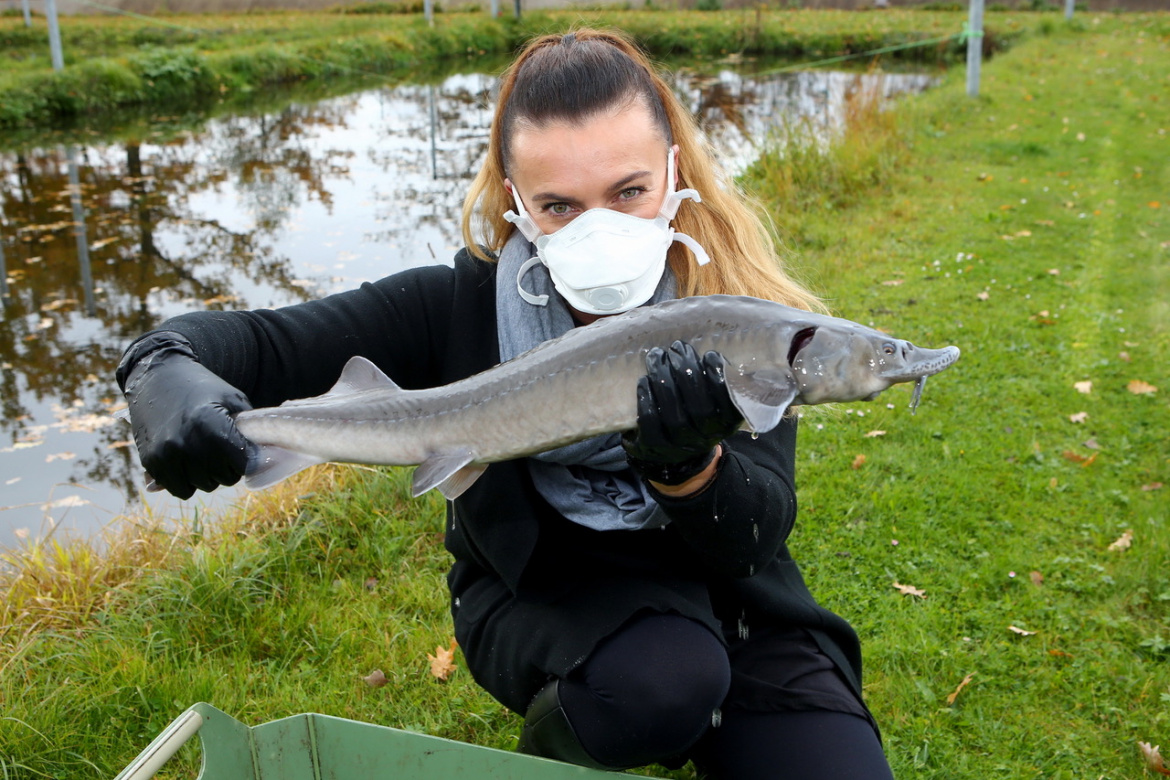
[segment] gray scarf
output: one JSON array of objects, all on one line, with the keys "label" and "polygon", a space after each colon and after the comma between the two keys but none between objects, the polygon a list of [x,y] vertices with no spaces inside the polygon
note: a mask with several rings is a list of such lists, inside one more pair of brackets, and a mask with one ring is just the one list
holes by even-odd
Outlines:
[{"label": "gray scarf", "polygon": [[[665,526],[670,520],[650,495],[642,482],[628,466],[619,433],[596,437],[537,454],[527,460],[536,489],[563,516],[576,523],[599,531],[648,529]],[[497,326],[501,361],[507,361],[547,340],[559,337],[573,328],[575,323],[565,302],[556,292],[544,264],[535,264],[522,279],[525,291],[548,296],[547,305],[539,306],[524,301],[518,293],[516,281],[521,266],[536,253],[534,247],[517,230],[505,245],[499,257],[496,284]],[[676,297],[674,278],[668,269],[649,303],[656,303]]]}]

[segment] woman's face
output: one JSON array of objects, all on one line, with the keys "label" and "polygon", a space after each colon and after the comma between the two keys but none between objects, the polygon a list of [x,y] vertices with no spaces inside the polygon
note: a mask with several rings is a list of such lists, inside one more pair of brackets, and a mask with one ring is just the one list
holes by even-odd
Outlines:
[{"label": "woman's face", "polygon": [[544,234],[554,233],[585,211],[596,208],[607,208],[649,219],[657,215],[666,193],[667,146],[648,109],[638,100],[625,106],[593,117],[580,124],[555,123],[539,128],[525,127],[514,132],[511,145],[511,169],[506,183],[518,193],[528,213]]}]

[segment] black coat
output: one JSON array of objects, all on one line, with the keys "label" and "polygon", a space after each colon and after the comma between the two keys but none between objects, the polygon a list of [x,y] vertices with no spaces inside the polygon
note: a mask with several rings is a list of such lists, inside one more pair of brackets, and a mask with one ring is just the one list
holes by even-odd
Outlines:
[{"label": "black coat", "polygon": [[[796,517],[794,471],[796,422],[791,419],[758,439],[741,432],[728,439],[715,483],[695,497],[679,500],[659,498],[672,522],[662,530],[596,532],[560,518],[535,490],[524,459],[493,464],[467,492],[448,507],[446,546],[455,558],[449,577],[456,634],[475,678],[506,705],[520,712],[546,679],[569,672],[606,636],[639,611],[676,612],[704,623],[720,636],[763,630],[803,628],[842,672],[860,699],[861,658],[857,635],[843,619],[816,604],[785,544]],[[404,388],[430,387],[462,379],[498,363],[494,264],[477,261],[464,249],[451,267],[435,266],[409,270],[324,299],[275,310],[192,313],[169,320],[159,329],[180,332],[191,342],[201,362],[263,407],[328,391],[350,357],[362,354]]]}]

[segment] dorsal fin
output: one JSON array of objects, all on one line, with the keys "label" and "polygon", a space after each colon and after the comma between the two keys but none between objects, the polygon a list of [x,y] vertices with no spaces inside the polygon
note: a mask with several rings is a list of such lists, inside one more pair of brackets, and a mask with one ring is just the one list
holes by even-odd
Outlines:
[{"label": "dorsal fin", "polygon": [[342,396],[370,390],[382,390],[392,388],[397,389],[398,385],[372,362],[362,356],[353,356],[345,365],[340,377],[333,387],[324,396]]}]

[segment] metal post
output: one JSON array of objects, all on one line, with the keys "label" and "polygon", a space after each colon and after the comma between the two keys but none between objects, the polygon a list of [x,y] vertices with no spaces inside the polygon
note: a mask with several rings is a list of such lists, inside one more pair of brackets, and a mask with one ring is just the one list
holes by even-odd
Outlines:
[{"label": "metal post", "polygon": [[495,19],[499,17],[500,13],[500,0],[490,0],[490,12],[491,18]]},{"label": "metal post", "polygon": [[435,88],[433,84],[428,86],[428,104],[430,124],[431,157],[432,169],[432,180],[438,180],[437,163],[437,147],[436,138],[437,130],[436,101]]},{"label": "metal post", "polygon": [[84,306],[87,315],[92,316],[96,315],[91,267],[89,253],[84,209],[82,201],[75,147],[70,144],[67,148],[68,172],[73,219],[84,297]]},{"label": "metal post", "polygon": [[429,27],[434,27],[434,0],[424,0],[424,15]]},{"label": "metal post", "polygon": [[31,27],[31,19],[30,4],[29,0],[22,0],[22,8],[24,21],[26,27]]},{"label": "metal post", "polygon": [[45,11],[48,23],[51,59],[54,70],[60,71],[64,69],[64,65],[56,5],[56,0],[45,0]]},{"label": "metal post", "polygon": [[521,0],[514,0],[514,16],[518,21],[521,17]]},{"label": "metal post", "polygon": [[1075,5],[1075,0],[1066,0],[1065,5],[1065,18],[1070,21],[1073,17]]},{"label": "metal post", "polygon": [[6,263],[4,251],[4,240],[3,233],[0,231],[0,308],[6,308],[9,297],[9,289],[7,279]]},{"label": "metal post", "polygon": [[984,4],[983,0],[970,0],[970,10],[967,34],[967,94],[973,98],[979,95],[983,34],[983,16]]}]

